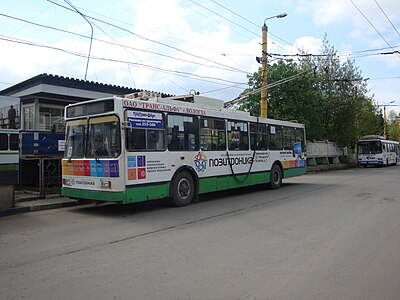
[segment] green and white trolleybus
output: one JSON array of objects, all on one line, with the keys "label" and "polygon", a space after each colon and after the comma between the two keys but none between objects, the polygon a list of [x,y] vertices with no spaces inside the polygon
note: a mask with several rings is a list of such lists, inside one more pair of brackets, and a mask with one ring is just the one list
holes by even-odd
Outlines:
[{"label": "green and white trolleybus", "polygon": [[0,185],[17,185],[19,182],[19,131],[15,129],[0,129]]},{"label": "green and white trolleybus", "polygon": [[199,194],[255,185],[264,184],[273,189],[281,187],[282,179],[304,174],[306,170],[306,150],[304,125],[298,123],[252,117],[246,112],[224,108],[224,101],[196,95],[162,98],[143,93],[87,101],[67,106],[65,111],[66,125],[66,135],[65,152],[62,162],[62,195],[67,197],[122,203],[130,203],[163,198],[169,198],[172,204],[178,206],[187,205],[196,199]]}]

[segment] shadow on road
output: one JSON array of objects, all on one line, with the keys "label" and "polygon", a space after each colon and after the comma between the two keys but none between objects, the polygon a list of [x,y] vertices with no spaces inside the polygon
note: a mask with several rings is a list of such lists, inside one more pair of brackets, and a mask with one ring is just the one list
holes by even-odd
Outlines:
[{"label": "shadow on road", "polygon": [[[108,202],[98,205],[94,204],[90,204],[82,206],[78,206],[71,209],[74,213],[114,217],[126,217],[134,215],[138,215],[155,210],[167,210],[171,209],[175,210],[180,209],[189,209],[199,203],[219,201],[231,201],[233,197],[242,197],[248,195],[253,195],[257,193],[270,193],[272,194],[276,192],[292,188],[301,184],[298,183],[284,183],[279,190],[270,190],[261,185],[241,188],[237,189],[209,193],[200,195],[197,203],[192,204],[184,207],[174,207],[170,206],[167,199],[154,200],[143,202],[127,204],[119,204]],[[300,183],[303,185],[306,183]]]}]

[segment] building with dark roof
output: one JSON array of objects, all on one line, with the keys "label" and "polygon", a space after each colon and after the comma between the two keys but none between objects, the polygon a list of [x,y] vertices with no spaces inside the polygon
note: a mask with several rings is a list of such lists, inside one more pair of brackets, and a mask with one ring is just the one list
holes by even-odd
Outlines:
[{"label": "building with dark roof", "polygon": [[22,130],[51,130],[52,125],[58,120],[63,117],[65,106],[69,104],[87,100],[125,94],[134,93],[142,91],[138,89],[106,84],[47,74],[41,74],[0,91],[0,95],[20,98],[20,109],[21,115],[19,128]]},{"label": "building with dark roof", "polygon": [[[64,109],[66,105],[87,100],[140,92],[144,90],[71,78],[43,73],[0,91],[0,96],[6,96],[20,98],[19,110],[20,114],[17,125],[20,130],[20,158],[21,164],[20,181],[21,185],[31,185],[40,186],[42,193],[45,186],[51,184],[60,185],[60,161],[63,155],[63,142],[65,138],[64,127],[60,125],[64,115]],[[0,108],[5,106],[9,104],[0,103]],[[171,95],[161,94],[162,98]],[[36,173],[39,176],[31,176]]]}]

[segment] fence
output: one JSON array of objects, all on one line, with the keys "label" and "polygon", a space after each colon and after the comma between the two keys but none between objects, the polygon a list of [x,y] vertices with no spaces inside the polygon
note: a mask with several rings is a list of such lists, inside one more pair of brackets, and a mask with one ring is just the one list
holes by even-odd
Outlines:
[{"label": "fence", "polygon": [[339,164],[340,162],[340,157],[344,156],[348,156],[347,148],[342,148],[338,147],[335,143],[326,141],[315,141],[311,142],[307,141],[307,162],[308,166]]}]

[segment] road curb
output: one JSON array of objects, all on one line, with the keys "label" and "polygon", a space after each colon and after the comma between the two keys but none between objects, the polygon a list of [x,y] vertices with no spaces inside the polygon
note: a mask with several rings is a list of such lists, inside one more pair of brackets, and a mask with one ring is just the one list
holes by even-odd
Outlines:
[{"label": "road curb", "polygon": [[23,213],[29,212],[30,211],[30,207],[12,207],[14,208],[1,209],[0,212],[0,217],[13,215]]},{"label": "road curb", "polygon": [[4,209],[0,209],[0,217],[13,215],[31,212],[46,210],[61,208],[74,206],[78,205],[85,204],[84,202],[80,202],[76,200],[69,200],[67,201],[55,203],[37,204],[28,205],[23,207],[16,207]]}]

